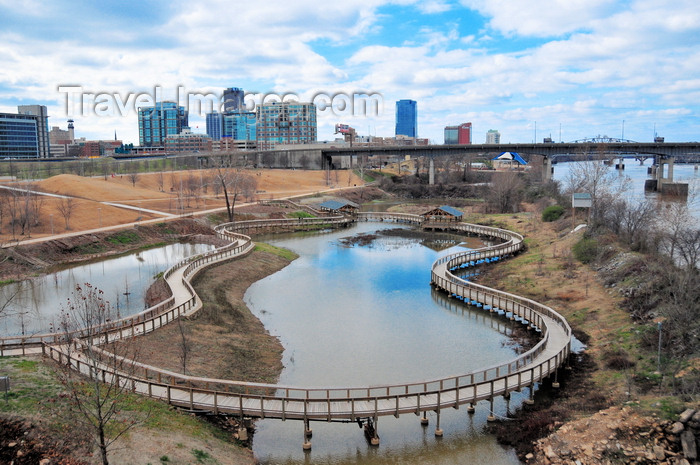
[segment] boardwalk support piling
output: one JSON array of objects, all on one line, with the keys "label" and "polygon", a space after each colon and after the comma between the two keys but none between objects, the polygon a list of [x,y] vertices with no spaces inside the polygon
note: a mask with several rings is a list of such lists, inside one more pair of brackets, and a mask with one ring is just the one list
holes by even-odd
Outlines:
[{"label": "boardwalk support piling", "polygon": [[309,431],[309,426],[308,419],[305,418],[303,422],[304,426],[303,444],[302,447],[304,451],[310,451],[312,446],[310,441],[309,439],[309,435],[307,435],[307,431]]},{"label": "boardwalk support piling", "polygon": [[493,401],[493,397],[492,396],[489,400],[490,404],[489,411],[489,416],[488,414],[487,420],[488,422],[492,422],[496,420],[494,413]]},{"label": "boardwalk support piling", "polygon": [[474,414],[475,412],[475,407],[473,403],[470,403],[467,409],[467,412],[470,414]]}]

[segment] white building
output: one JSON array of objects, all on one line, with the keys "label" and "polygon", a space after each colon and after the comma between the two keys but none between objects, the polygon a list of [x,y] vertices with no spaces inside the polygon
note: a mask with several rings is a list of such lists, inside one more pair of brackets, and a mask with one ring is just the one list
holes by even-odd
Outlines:
[{"label": "white building", "polygon": [[498,144],[502,143],[500,142],[501,136],[499,131],[498,133],[498,130],[491,129],[487,132],[486,136],[486,140],[485,143],[488,144]]}]

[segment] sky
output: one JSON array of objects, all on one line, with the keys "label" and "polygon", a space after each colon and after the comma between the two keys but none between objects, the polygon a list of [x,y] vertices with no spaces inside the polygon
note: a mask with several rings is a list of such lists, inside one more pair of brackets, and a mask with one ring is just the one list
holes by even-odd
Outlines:
[{"label": "sky", "polygon": [[205,132],[204,113],[219,105],[224,87],[242,87],[251,110],[262,101],[289,99],[318,103],[318,140],[333,140],[335,123],[350,124],[359,135],[394,136],[396,102],[402,98],[418,101],[418,136],[443,144],[445,126],[472,122],[472,143],[484,143],[487,130],[498,129],[503,143],[540,141],[546,137],[565,142],[603,136],[650,143],[656,134],[672,142],[700,141],[700,3],[696,0],[423,0],[322,2],[315,0],[203,1],[117,0],[85,1],[0,0],[0,112],[15,112],[20,104],[40,104],[48,106],[50,126],[65,128],[68,117],[75,120],[76,136],[91,139],[118,139],[138,144],[137,107],[164,98],[188,107],[192,132]]}]

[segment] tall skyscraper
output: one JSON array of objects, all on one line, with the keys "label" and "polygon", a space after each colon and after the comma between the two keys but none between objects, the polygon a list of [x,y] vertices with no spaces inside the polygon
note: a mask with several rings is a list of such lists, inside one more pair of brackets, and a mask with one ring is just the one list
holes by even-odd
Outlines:
[{"label": "tall skyscraper", "polygon": [[487,132],[486,137],[486,144],[500,144],[500,134],[497,130],[491,129]]},{"label": "tall skyscraper", "polygon": [[223,112],[240,112],[245,110],[244,99],[244,94],[243,89],[239,88],[226,88],[223,93]]},{"label": "tall skyscraper", "polygon": [[4,113],[0,113],[0,158],[40,158],[38,130],[39,124],[37,116],[33,115]]},{"label": "tall skyscraper", "polygon": [[223,124],[222,137],[229,137],[235,140],[246,140],[255,141],[257,137],[257,132],[256,130],[257,120],[255,112],[234,112],[232,113],[223,114]]},{"label": "tall skyscraper", "polygon": [[139,134],[139,144],[146,147],[163,146],[166,137],[172,135],[181,133],[183,129],[188,127],[188,114],[184,107],[178,105],[174,102],[158,102],[155,106],[149,107],[139,107],[138,112]]},{"label": "tall skyscraper", "polygon": [[271,149],[280,144],[301,144],[315,142],[317,137],[316,105],[312,103],[296,102],[274,102],[261,104],[257,110],[257,128],[256,137],[258,149]]},{"label": "tall skyscraper", "polygon": [[37,117],[37,134],[39,154],[39,158],[48,158],[50,155],[50,148],[48,120],[47,107],[43,105],[18,105],[18,113],[24,115],[31,115]]},{"label": "tall skyscraper", "polygon": [[222,136],[223,128],[223,114],[216,112],[206,114],[206,133],[210,136],[212,140],[220,140]]},{"label": "tall skyscraper", "polygon": [[471,136],[472,128],[472,123],[470,122],[468,123],[464,123],[458,126],[449,126],[445,127],[444,131],[445,137],[445,144],[452,145],[466,145],[471,144],[472,140]]},{"label": "tall skyscraper", "polygon": [[417,138],[417,102],[413,100],[408,100],[404,99],[396,102],[396,120],[395,135],[402,135]]}]

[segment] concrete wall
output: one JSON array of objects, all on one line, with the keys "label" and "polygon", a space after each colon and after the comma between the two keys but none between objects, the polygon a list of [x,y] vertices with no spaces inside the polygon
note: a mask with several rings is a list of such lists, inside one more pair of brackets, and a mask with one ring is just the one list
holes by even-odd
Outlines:
[{"label": "concrete wall", "polygon": [[256,157],[256,163],[257,167],[272,168],[320,169],[325,167],[323,161],[322,154],[320,149],[295,149],[293,150],[278,150],[257,152]]}]

